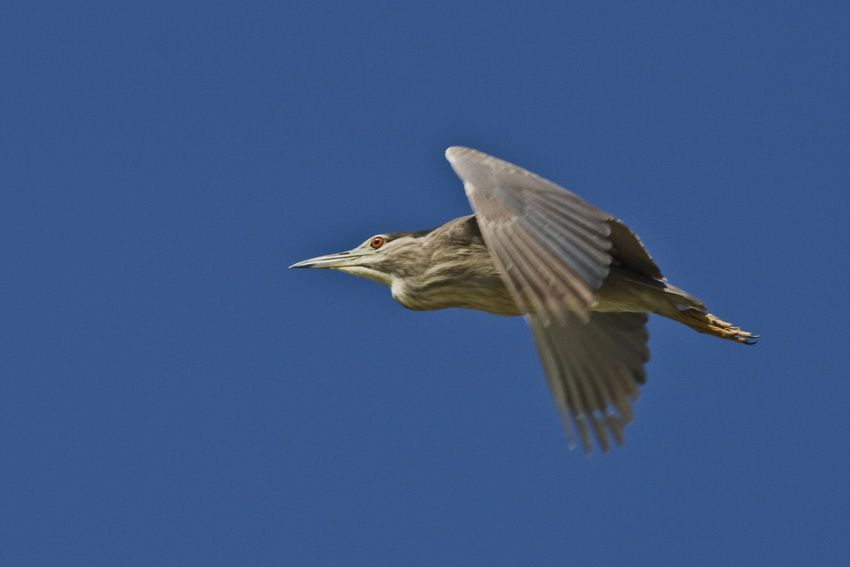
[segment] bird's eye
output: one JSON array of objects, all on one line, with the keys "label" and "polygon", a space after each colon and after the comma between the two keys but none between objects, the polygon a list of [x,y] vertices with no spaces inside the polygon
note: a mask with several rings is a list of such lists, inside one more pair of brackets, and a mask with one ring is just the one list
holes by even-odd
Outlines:
[{"label": "bird's eye", "polygon": [[370,247],[373,249],[377,249],[381,247],[385,242],[385,238],[378,236],[377,236],[372,239],[370,243]]}]

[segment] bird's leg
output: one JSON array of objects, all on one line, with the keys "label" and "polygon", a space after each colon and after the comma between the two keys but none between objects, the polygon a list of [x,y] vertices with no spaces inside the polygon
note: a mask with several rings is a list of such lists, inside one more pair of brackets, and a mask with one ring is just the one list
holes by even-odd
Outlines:
[{"label": "bird's leg", "polygon": [[682,311],[676,319],[692,328],[698,332],[710,334],[725,339],[732,340],[739,343],[751,345],[756,343],[759,337],[751,332],[745,331],[740,328],[709,313],[703,312],[697,309],[690,308]]}]

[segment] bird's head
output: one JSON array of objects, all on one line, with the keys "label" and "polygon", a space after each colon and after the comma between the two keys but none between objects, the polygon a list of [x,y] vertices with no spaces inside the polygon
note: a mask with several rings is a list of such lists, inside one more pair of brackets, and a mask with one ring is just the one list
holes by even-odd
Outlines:
[{"label": "bird's head", "polygon": [[353,275],[366,278],[385,285],[392,285],[393,277],[405,277],[411,269],[420,266],[419,259],[422,241],[432,231],[421,231],[418,232],[382,233],[373,236],[351,250],[312,258],[295,263],[289,268],[318,268],[338,270]]}]

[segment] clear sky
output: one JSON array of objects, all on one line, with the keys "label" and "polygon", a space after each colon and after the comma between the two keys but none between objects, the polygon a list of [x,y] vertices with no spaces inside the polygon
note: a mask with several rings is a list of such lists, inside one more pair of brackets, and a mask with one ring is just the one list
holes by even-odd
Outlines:
[{"label": "clear sky", "polygon": [[[850,10],[845,2],[667,4],[445,3],[188,2],[88,3],[18,2],[0,7],[0,563],[7,566],[182,565],[850,565],[850,379],[847,366],[850,196]],[[470,145],[530,168],[624,219],[639,233],[670,280],[705,300],[714,312],[764,336],[755,348],[723,342],[660,319],[650,322],[652,361],[625,447],[592,459],[568,448],[524,321],[459,310],[414,314],[397,305],[384,287],[337,273],[286,270],[296,260],[352,247],[377,232],[429,228],[470,212],[461,185],[442,156],[446,146]]]}]

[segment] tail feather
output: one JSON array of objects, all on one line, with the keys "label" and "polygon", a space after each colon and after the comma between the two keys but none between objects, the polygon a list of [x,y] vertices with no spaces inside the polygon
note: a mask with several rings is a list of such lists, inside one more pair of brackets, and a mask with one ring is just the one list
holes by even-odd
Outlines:
[{"label": "tail feather", "polygon": [[684,324],[701,333],[709,334],[724,339],[750,345],[756,344],[759,336],[727,322],[708,312],[705,304],[701,301],[683,290],[665,282],[664,292],[668,301],[666,307],[658,313]]},{"label": "tail feather", "polygon": [[699,332],[744,344],[752,345],[756,343],[759,337],[711,314],[703,302],[689,293],[664,280],[649,278],[627,270],[615,269],[603,288],[603,302],[606,306],[615,305],[619,307],[625,306],[627,311],[637,306],[684,324]]}]

